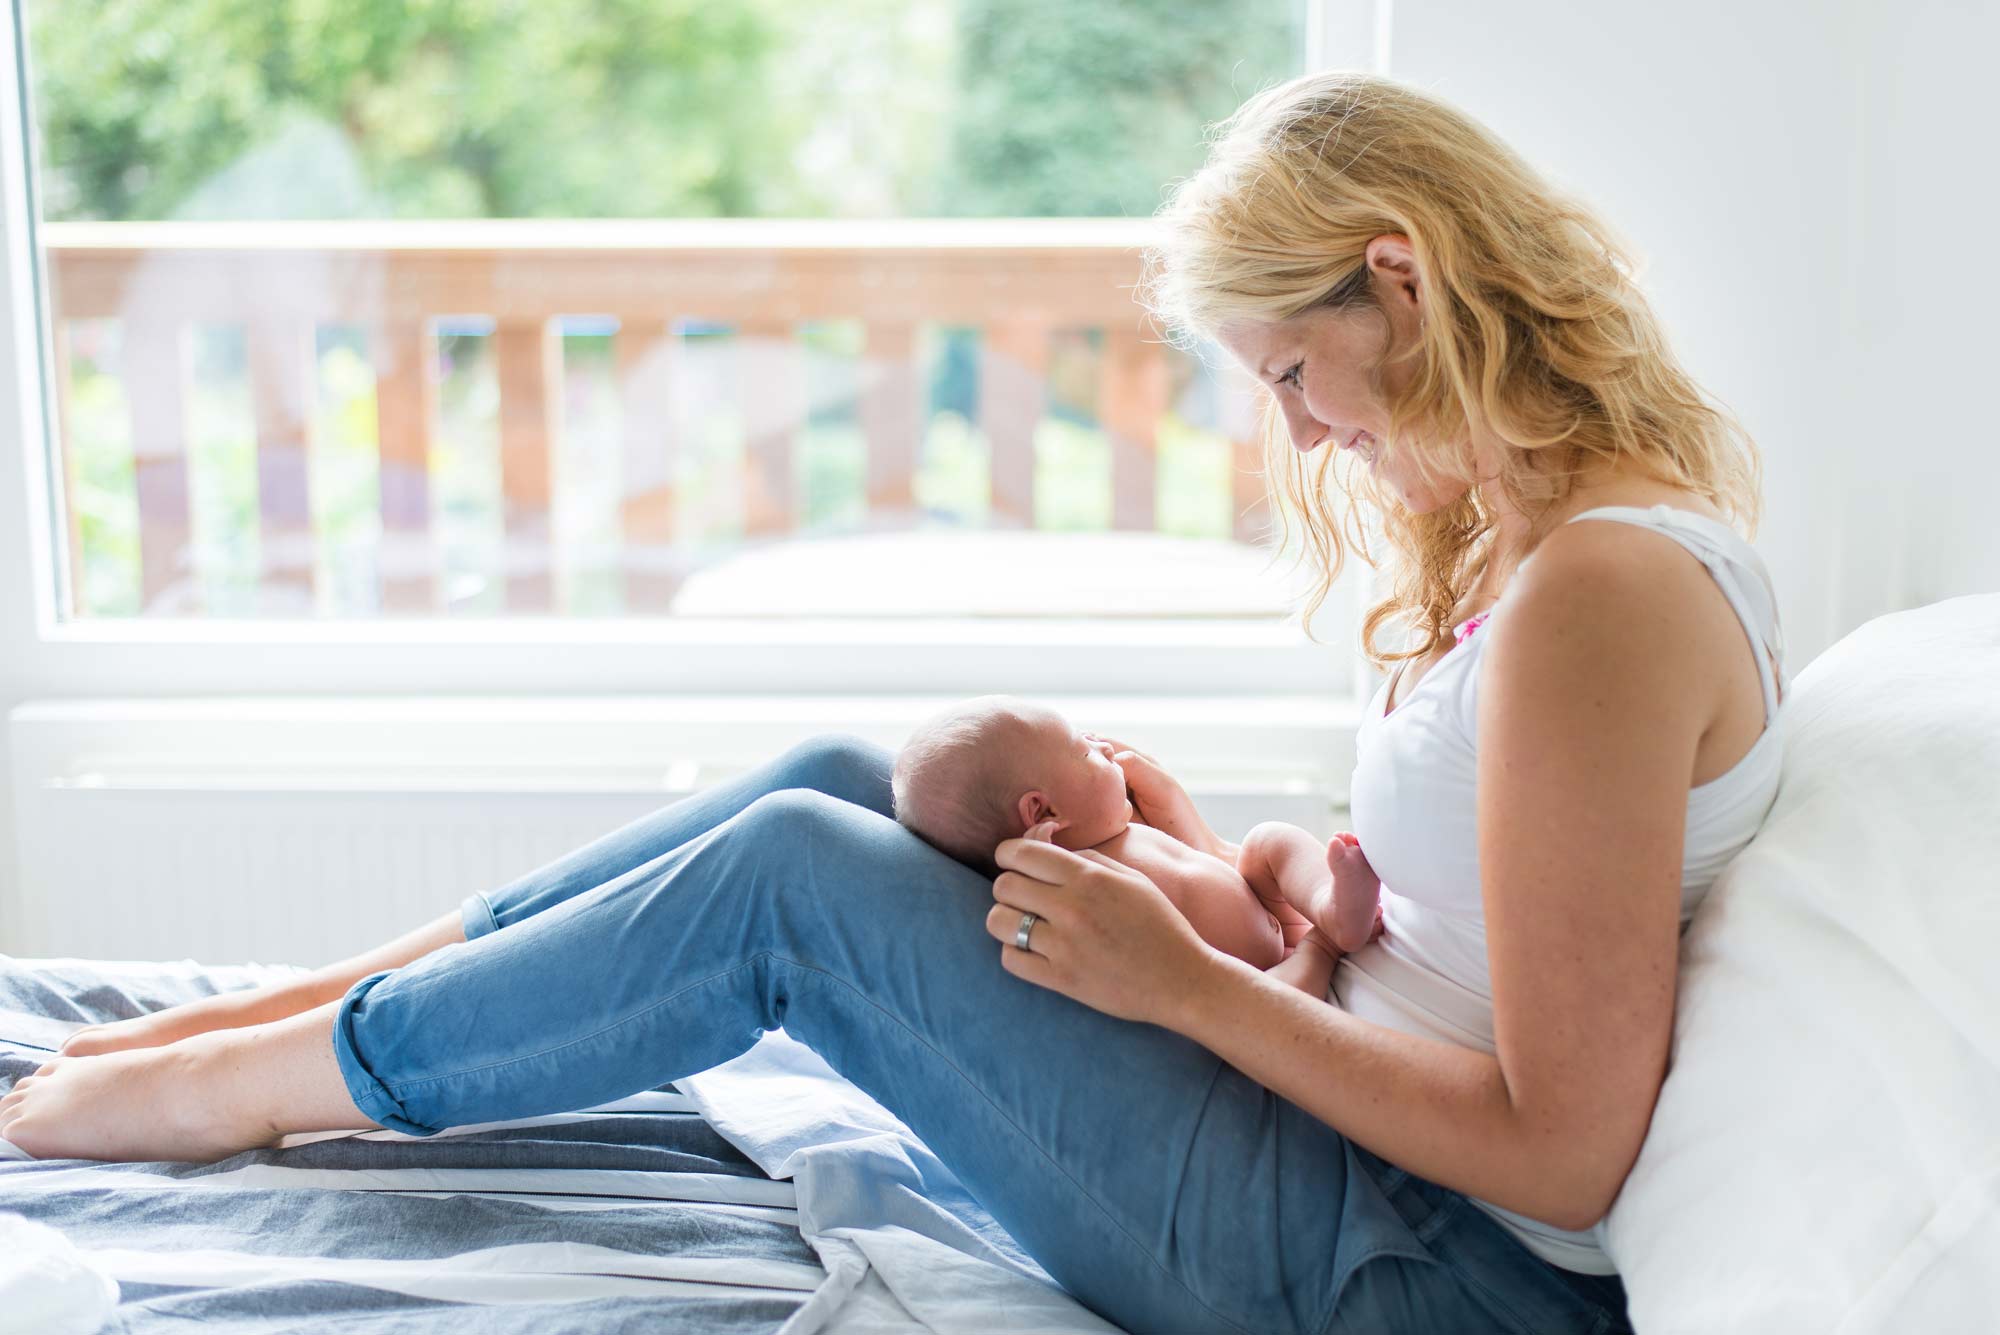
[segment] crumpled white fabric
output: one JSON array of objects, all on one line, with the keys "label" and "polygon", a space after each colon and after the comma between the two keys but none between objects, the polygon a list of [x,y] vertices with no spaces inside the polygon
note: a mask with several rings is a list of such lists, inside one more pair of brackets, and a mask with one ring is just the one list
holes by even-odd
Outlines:
[{"label": "crumpled white fabric", "polygon": [[94,1267],[62,1233],[44,1224],[13,1213],[0,1213],[0,1335],[93,1335],[106,1323],[118,1301],[119,1287],[114,1278]]},{"label": "crumpled white fabric", "polygon": [[1694,919],[1683,945],[1672,1064],[1641,1154],[1608,1220],[1608,1246],[1622,1273],[1639,1335],[1761,1335],[1772,1331],[1990,1333],[2000,1321],[2000,793],[2000,595],[1980,595],[1883,617],[1860,628],[1798,674],[1789,703],[1784,777],[1764,828],[1725,870]]},{"label": "crumpled white fabric", "polygon": [[946,1335],[1121,1335],[1118,1329],[1068,1297],[966,1192],[959,1181],[900,1120],[778,1029],[730,1062],[675,1083],[718,1131],[772,1177],[795,1180],[800,1231],[829,1271],[829,1281],[781,1328],[779,1335],[905,1335],[925,1331]]}]

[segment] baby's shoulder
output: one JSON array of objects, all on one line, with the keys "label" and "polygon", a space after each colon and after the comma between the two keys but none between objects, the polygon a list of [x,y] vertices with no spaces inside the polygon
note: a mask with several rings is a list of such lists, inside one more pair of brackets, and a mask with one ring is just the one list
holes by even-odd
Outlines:
[{"label": "baby's shoulder", "polygon": [[1227,866],[1211,855],[1196,849],[1153,827],[1134,822],[1119,834],[1096,846],[1096,851],[1154,878],[1164,875],[1182,875],[1213,870],[1210,865]]}]

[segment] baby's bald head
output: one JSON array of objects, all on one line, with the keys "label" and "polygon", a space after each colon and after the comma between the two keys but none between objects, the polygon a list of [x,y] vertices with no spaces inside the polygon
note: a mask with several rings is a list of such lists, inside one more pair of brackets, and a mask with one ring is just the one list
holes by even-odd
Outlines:
[{"label": "baby's bald head", "polygon": [[921,723],[898,754],[891,776],[894,811],[899,822],[948,855],[997,876],[991,855],[999,842],[1025,832],[1018,808],[1020,794],[1036,785],[1045,751],[1042,736],[1054,712],[1009,695],[985,695],[955,704]]}]

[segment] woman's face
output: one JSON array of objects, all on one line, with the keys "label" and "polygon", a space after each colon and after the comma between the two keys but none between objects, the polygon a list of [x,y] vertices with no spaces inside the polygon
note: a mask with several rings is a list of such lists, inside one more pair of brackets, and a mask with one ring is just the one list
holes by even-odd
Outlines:
[{"label": "woman's face", "polygon": [[[1389,424],[1386,406],[1369,387],[1370,370],[1416,341],[1420,317],[1415,284],[1398,280],[1408,249],[1387,236],[1370,243],[1370,262],[1377,267],[1377,293],[1387,292],[1388,340],[1385,346],[1383,320],[1372,310],[1340,312],[1321,306],[1279,322],[1244,321],[1217,330],[1217,341],[1272,394],[1295,449],[1306,455],[1319,448],[1353,449],[1412,513],[1426,513],[1454,501],[1465,492],[1467,484],[1443,479],[1427,485],[1405,453],[1383,454],[1378,445]],[[1400,392],[1415,372],[1413,360],[1383,367],[1384,381],[1390,393]]]}]

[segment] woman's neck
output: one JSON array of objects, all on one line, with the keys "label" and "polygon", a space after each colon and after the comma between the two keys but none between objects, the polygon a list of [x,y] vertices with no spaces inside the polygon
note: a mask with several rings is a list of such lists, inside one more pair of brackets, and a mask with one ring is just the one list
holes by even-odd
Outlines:
[{"label": "woman's neck", "polygon": [[1608,467],[1601,467],[1577,476],[1568,491],[1535,516],[1517,509],[1497,480],[1497,469],[1491,469],[1479,485],[1482,497],[1495,518],[1484,569],[1462,605],[1459,618],[1479,613],[1496,603],[1517,570],[1544,538],[1576,514],[1606,503],[1636,485],[1657,481]]}]

